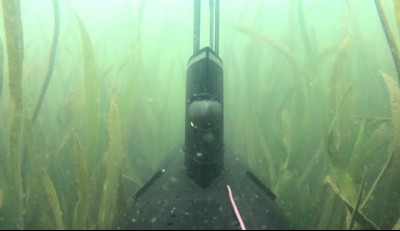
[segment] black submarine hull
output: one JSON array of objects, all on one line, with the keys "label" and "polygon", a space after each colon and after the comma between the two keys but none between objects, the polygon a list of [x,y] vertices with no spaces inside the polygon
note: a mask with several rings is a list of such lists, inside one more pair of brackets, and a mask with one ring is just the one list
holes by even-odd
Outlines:
[{"label": "black submarine hull", "polygon": [[246,229],[294,229],[275,201],[275,196],[260,179],[259,179],[243,164],[243,160],[229,152],[225,153],[224,167],[219,176],[206,188],[200,186],[189,177],[184,166],[184,155],[182,151],[176,151],[170,155],[168,159],[140,190],[135,194],[133,206],[126,212],[115,229],[144,229],[148,230],[157,229],[179,230],[204,229],[220,229],[237,230],[241,228],[228,193],[227,184],[231,189],[234,200]]}]

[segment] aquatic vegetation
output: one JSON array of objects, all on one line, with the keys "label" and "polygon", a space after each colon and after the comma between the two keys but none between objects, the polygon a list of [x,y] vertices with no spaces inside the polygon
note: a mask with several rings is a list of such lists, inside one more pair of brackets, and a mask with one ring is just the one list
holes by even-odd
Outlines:
[{"label": "aquatic vegetation", "polygon": [[398,80],[400,81],[400,52],[393,34],[392,30],[389,25],[387,17],[383,8],[380,0],[375,0],[375,3],[381,23],[388,43],[393,59],[397,72]]},{"label": "aquatic vegetation", "polygon": [[393,0],[395,14],[396,16],[396,24],[398,29],[400,29],[400,3],[399,1]]},{"label": "aquatic vegetation", "polygon": [[90,184],[89,181],[89,177],[85,157],[80,142],[79,137],[75,132],[74,137],[75,142],[74,149],[74,157],[76,165],[77,177],[79,193],[78,201],[74,210],[73,223],[73,229],[88,229],[89,217],[89,188]]},{"label": "aquatic vegetation", "polygon": [[32,117],[32,121],[35,122],[36,119],[39,112],[50,81],[53,72],[55,59],[56,52],[58,44],[59,31],[60,25],[60,20],[59,9],[58,0],[53,0],[52,3],[53,3],[54,13],[54,32],[52,45],[50,53],[48,68],[47,74],[44,82],[43,83],[41,92],[37,103],[35,109],[34,113]]},{"label": "aquatic vegetation", "polygon": [[78,14],[74,12],[76,16],[78,23],[80,31],[81,39],[83,68],[84,72],[83,74],[84,80],[84,106],[86,110],[87,130],[87,152],[93,154],[90,155],[91,159],[88,159],[88,163],[95,163],[95,159],[99,156],[94,155],[100,151],[98,149],[99,145],[99,133],[100,129],[99,125],[100,121],[99,119],[100,107],[99,96],[100,98],[100,85],[96,62],[92,43],[89,35],[85,27]]},{"label": "aquatic vegetation", "polygon": [[301,65],[297,57],[288,49],[284,45],[272,38],[264,34],[245,25],[234,23],[232,23],[233,28],[234,28],[240,32],[249,35],[258,39],[265,43],[270,45],[285,56],[293,65],[300,73],[306,73],[306,69]]},{"label": "aquatic vegetation", "polygon": [[308,66],[310,67],[311,73],[317,75],[313,77],[315,78],[313,79],[318,78],[318,73],[316,62],[316,57],[314,48],[311,44],[311,40],[309,35],[309,31],[307,29],[306,21],[303,10],[303,0],[299,0],[297,4],[297,14],[301,33],[304,43],[305,50],[306,52],[306,56],[308,59]]},{"label": "aquatic vegetation", "polygon": [[363,189],[364,188],[363,183],[361,186],[358,198],[357,203],[354,208],[352,205],[344,195],[341,191],[337,185],[335,185],[329,177],[325,177],[325,183],[329,185],[332,189],[340,198],[346,205],[348,209],[352,214],[350,223],[348,226],[349,229],[352,229],[354,224],[354,220],[357,220],[362,229],[366,229],[370,230],[371,229],[375,230],[380,228],[370,220],[358,211],[359,206],[361,201]]},{"label": "aquatic vegetation", "polygon": [[111,101],[109,110],[108,121],[108,130],[109,138],[108,149],[105,154],[103,162],[105,166],[105,170],[106,176],[104,181],[100,204],[99,209],[98,227],[101,229],[109,229],[112,227],[114,218],[117,209],[116,204],[118,200],[118,189],[121,187],[120,182],[120,175],[122,164],[124,158],[125,152],[122,148],[123,147],[122,142],[121,125],[119,111],[118,106],[115,101],[115,95]]},{"label": "aquatic vegetation", "polygon": [[[377,200],[378,195],[388,193],[377,188],[388,183],[389,176],[384,176],[383,172],[387,171],[390,161],[392,142],[390,119],[388,114],[369,115],[373,106],[365,102],[363,107],[358,106],[366,93],[362,86],[367,82],[366,78],[372,78],[376,76],[367,71],[377,72],[376,60],[368,57],[373,54],[366,52],[367,40],[360,33],[354,34],[350,30],[359,30],[356,15],[348,13],[343,29],[334,44],[314,44],[311,35],[305,1],[294,1],[289,15],[297,15],[297,21],[290,18],[289,23],[298,23],[299,33],[292,31],[286,33],[292,38],[300,35],[300,42],[282,38],[277,38],[261,31],[264,24],[253,26],[235,23],[230,23],[236,31],[249,37],[248,46],[258,41],[270,45],[256,51],[248,49],[253,71],[243,72],[239,69],[235,74],[235,82],[250,82],[258,77],[257,86],[253,85],[251,96],[236,102],[237,106],[228,105],[233,108],[248,108],[248,110],[238,110],[236,131],[244,131],[230,142],[246,156],[250,155],[249,162],[263,177],[278,196],[278,201],[296,227],[305,228],[317,227],[321,229],[337,228],[342,229],[362,227],[374,228],[387,227],[379,219],[391,213],[387,211],[382,216],[371,208],[382,210],[386,206],[387,200]],[[384,88],[378,84],[374,91],[376,98],[385,102]],[[235,92],[248,92],[245,84],[235,88]],[[369,67],[365,70],[365,64],[359,62],[360,54],[368,61]],[[261,106],[262,110],[249,108],[248,104]],[[287,64],[291,64],[295,70],[287,71]],[[347,9],[351,12],[356,10],[353,5]],[[272,89],[265,92],[263,84]],[[273,59],[259,54],[268,53]],[[260,140],[254,141],[254,132]],[[301,54],[296,48],[301,45]],[[291,24],[287,28],[297,28]],[[260,3],[259,8],[267,7]],[[283,65],[280,59],[287,61]],[[347,23],[354,19],[354,24]],[[283,43],[278,41],[292,41]]]},{"label": "aquatic vegetation", "polygon": [[[148,42],[148,34],[158,32],[158,28],[148,28],[147,24],[153,12],[147,12],[149,1],[115,1],[123,7],[116,17],[124,16],[118,27],[109,29],[99,38],[99,31],[84,10],[71,1],[55,1],[63,12],[57,31],[41,29],[33,31],[28,21],[22,32],[21,9],[19,1],[3,1],[4,38],[0,41],[0,117],[0,228],[108,229],[113,227],[128,206],[134,202],[131,198],[159,165],[169,151],[179,149],[183,141],[184,123],[184,100],[186,55],[185,44],[177,44],[171,35],[177,25],[160,30],[160,37]],[[276,20],[275,8],[268,1],[249,1],[240,17],[235,17],[233,22],[225,23],[226,33],[221,35],[221,56],[224,61],[224,78],[225,142],[228,150],[239,154],[277,196],[277,201],[297,229],[371,229],[399,227],[399,162],[399,89],[392,66],[390,52],[384,44],[384,35],[367,34],[361,12],[365,12],[361,1],[339,1],[342,12],[328,20],[329,15],[318,15],[326,1],[293,0],[287,2],[282,14],[283,21]],[[40,79],[44,74],[46,79],[53,77],[47,91]],[[49,0],[47,8],[49,15],[55,12]],[[30,119],[34,113],[38,116],[35,123]],[[43,91],[47,95],[37,102]],[[335,27],[329,24],[330,20],[336,22]],[[57,55],[54,47],[58,40]]]},{"label": "aquatic vegetation", "polygon": [[3,197],[3,192],[0,188],[0,209],[2,208],[4,197],[3,199],[4,195]]},{"label": "aquatic vegetation", "polygon": [[394,141],[395,141],[392,155],[390,163],[391,172],[386,172],[390,177],[389,190],[388,195],[388,199],[391,203],[387,205],[385,212],[386,217],[385,218],[386,221],[385,224],[386,227],[392,227],[400,215],[398,211],[398,205],[400,202],[400,185],[397,183],[400,182],[400,115],[400,91],[397,83],[389,76],[381,71],[381,75],[386,85],[388,91],[389,97],[392,116],[392,121],[394,129]]},{"label": "aquatic vegetation", "polygon": [[25,212],[23,187],[21,166],[23,155],[23,151],[24,145],[23,140],[24,124],[24,99],[22,83],[22,74],[24,53],[23,46],[23,36],[20,6],[20,0],[15,1],[3,1],[3,7],[4,21],[8,59],[8,69],[9,83],[10,99],[13,105],[13,116],[10,125],[10,152],[11,178],[15,194],[14,203],[16,204],[15,215],[16,219],[15,223],[17,228],[22,229],[24,228],[24,216]]},{"label": "aquatic vegetation", "polygon": [[3,44],[1,40],[0,38],[0,99],[2,94],[3,88],[3,76],[4,72],[3,68],[4,62],[4,53]]},{"label": "aquatic vegetation", "polygon": [[65,228],[65,227],[62,216],[62,212],[61,210],[57,193],[50,177],[47,171],[43,168],[41,171],[41,173],[43,181],[44,188],[47,194],[49,200],[49,204],[51,208],[54,215],[56,225],[57,229],[62,230],[66,229]]}]

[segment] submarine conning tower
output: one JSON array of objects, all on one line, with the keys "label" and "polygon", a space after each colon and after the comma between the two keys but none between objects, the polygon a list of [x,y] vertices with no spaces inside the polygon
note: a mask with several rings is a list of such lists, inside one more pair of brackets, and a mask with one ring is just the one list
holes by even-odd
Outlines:
[{"label": "submarine conning tower", "polygon": [[185,155],[184,166],[188,176],[197,184],[204,188],[211,184],[221,173],[224,165],[224,146],[223,131],[224,127],[223,110],[223,64],[222,60],[219,56],[219,2],[209,1],[210,24],[209,37],[210,46],[200,49],[201,0],[194,0],[193,41],[193,54],[189,59],[187,64],[185,126],[185,141],[183,149]]},{"label": "submarine conning tower", "polygon": [[187,65],[186,94],[186,112],[184,152],[185,156],[185,168],[189,177],[202,187],[205,188],[219,176],[223,168],[224,152],[224,146],[223,131],[224,127],[223,112],[223,74],[222,61],[216,53],[209,47],[205,47],[192,55],[189,60]]}]

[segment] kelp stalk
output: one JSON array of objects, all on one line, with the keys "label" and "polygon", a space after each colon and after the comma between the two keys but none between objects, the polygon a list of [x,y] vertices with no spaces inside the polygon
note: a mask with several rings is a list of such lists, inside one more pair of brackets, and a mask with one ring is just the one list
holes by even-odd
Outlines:
[{"label": "kelp stalk", "polygon": [[84,24],[79,16],[72,6],[71,7],[76,17],[79,27],[81,38],[81,42],[84,80],[84,84],[85,96],[84,96],[86,112],[87,124],[87,139],[86,143],[88,156],[88,169],[93,169],[95,165],[93,165],[101,152],[98,152],[99,140],[99,132],[100,122],[99,118],[100,106],[100,84],[99,77],[97,72],[97,68],[94,49],[88,32],[85,27]]},{"label": "kelp stalk", "polygon": [[33,124],[36,120],[42,104],[45,94],[46,94],[49,83],[50,82],[54,67],[55,56],[58,43],[60,20],[59,9],[58,0],[53,0],[54,22],[54,32],[52,44],[49,61],[46,78],[42,86],[41,92],[35,108],[35,110],[32,118],[32,122]]},{"label": "kelp stalk", "polygon": [[400,1],[397,0],[393,0],[394,9],[396,18],[396,23],[398,31],[400,28]]},{"label": "kelp stalk", "polygon": [[74,149],[74,159],[76,166],[77,176],[77,180],[79,191],[79,198],[74,212],[73,223],[73,229],[87,229],[89,222],[88,218],[89,216],[89,201],[90,197],[89,192],[89,180],[86,161],[79,137],[75,132],[74,135],[75,142]]},{"label": "kelp stalk", "polygon": [[46,169],[44,168],[43,167],[40,173],[42,180],[43,185],[46,192],[46,193],[50,207],[53,213],[57,229],[60,230],[65,230],[65,227],[62,216],[63,216],[59,202],[59,201],[56,190],[52,181]]},{"label": "kelp stalk", "polygon": [[351,219],[348,230],[352,230],[354,224],[355,218],[355,216],[359,210],[359,209],[361,202],[364,186],[364,175],[361,181],[361,185],[357,201],[356,205],[353,211]]},{"label": "kelp stalk", "polygon": [[10,98],[13,108],[12,118],[10,124],[10,152],[11,178],[14,186],[16,214],[15,223],[17,229],[24,229],[24,218],[25,214],[24,199],[23,184],[21,174],[21,166],[22,158],[24,121],[23,92],[22,84],[23,64],[24,50],[22,22],[21,15],[20,4],[20,0],[14,0],[12,1],[2,1],[3,7],[4,22],[8,59],[9,83]]},{"label": "kelp stalk", "polygon": [[0,40],[0,99],[1,97],[3,85],[3,72],[4,56],[4,52],[3,45],[1,39]]},{"label": "kelp stalk", "polygon": [[103,189],[101,197],[98,219],[98,229],[111,229],[117,210],[118,192],[118,188],[122,187],[119,180],[123,161],[125,154],[123,148],[122,140],[121,125],[118,106],[115,102],[115,97],[113,96],[110,106],[108,117],[108,131],[109,139],[108,148],[106,153],[104,157],[104,161],[106,173],[106,177],[103,185]]},{"label": "kelp stalk", "polygon": [[381,72],[381,75],[386,85],[389,97],[393,124],[394,130],[394,143],[393,156],[388,166],[393,170],[386,172],[388,179],[390,179],[389,184],[387,198],[387,205],[383,213],[384,217],[385,224],[383,228],[387,229],[392,227],[400,215],[399,207],[400,201],[400,139],[400,91],[398,85],[395,80],[385,73]]},{"label": "kelp stalk", "polygon": [[327,175],[324,179],[324,184],[328,185],[336,195],[340,198],[347,208],[351,213],[355,212],[354,217],[355,221],[357,221],[361,227],[361,229],[374,230],[379,230],[380,228],[371,220],[359,211],[355,210],[355,209],[351,204],[350,202],[344,194],[333,181],[331,177]]},{"label": "kelp stalk", "polygon": [[380,0],[375,0],[375,3],[378,13],[388,44],[393,58],[396,69],[399,82],[400,82],[400,58],[399,49],[396,42],[391,29],[390,29],[386,15],[384,11]]},{"label": "kelp stalk", "polygon": [[311,75],[317,75],[317,69],[315,57],[315,53],[310,41],[309,34],[306,28],[306,23],[303,11],[303,1],[301,0],[298,2],[297,11],[300,30],[304,43],[304,45],[307,56],[311,71]]}]

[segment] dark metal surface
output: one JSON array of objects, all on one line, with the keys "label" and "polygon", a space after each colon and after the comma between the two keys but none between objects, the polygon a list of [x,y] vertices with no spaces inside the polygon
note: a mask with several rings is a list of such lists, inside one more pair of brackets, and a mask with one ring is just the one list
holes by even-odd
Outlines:
[{"label": "dark metal surface", "polygon": [[218,178],[206,188],[201,187],[188,177],[183,166],[184,157],[182,152],[176,151],[169,156],[169,160],[151,177],[151,183],[144,187],[145,189],[136,194],[134,199],[135,203],[122,218],[122,222],[115,228],[120,229],[201,229],[240,229],[239,223],[234,211],[228,195],[227,185],[230,185],[235,202],[247,229],[292,229],[287,219],[278,206],[271,191],[252,173],[243,164],[243,160],[227,152],[225,156],[225,167]]},{"label": "dark metal surface", "polygon": [[185,146],[184,144],[185,161],[185,166],[190,177],[197,183],[203,187],[207,187],[220,173],[223,167],[223,155],[224,151],[223,134],[224,123],[223,116],[223,77],[222,60],[208,47],[202,49],[191,57],[188,62],[186,86]]}]

